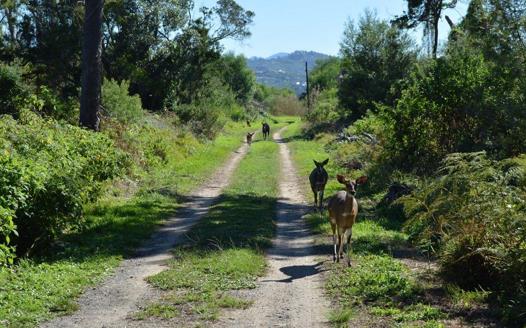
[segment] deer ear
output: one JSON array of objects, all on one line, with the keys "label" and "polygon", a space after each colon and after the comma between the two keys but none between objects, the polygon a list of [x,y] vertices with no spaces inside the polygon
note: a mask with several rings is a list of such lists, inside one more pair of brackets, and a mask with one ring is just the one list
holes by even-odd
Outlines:
[{"label": "deer ear", "polygon": [[320,165],[320,163],[315,160],[313,160],[314,163],[316,167],[319,167]]},{"label": "deer ear", "polygon": [[321,163],[323,166],[327,164],[329,162],[329,158],[328,158]]},{"label": "deer ear", "polygon": [[358,185],[362,185],[366,183],[368,179],[368,177],[366,176],[362,176],[357,179],[356,179],[355,183]]},{"label": "deer ear", "polygon": [[337,181],[342,184],[346,184],[346,178],[342,175],[338,174],[337,177]]}]

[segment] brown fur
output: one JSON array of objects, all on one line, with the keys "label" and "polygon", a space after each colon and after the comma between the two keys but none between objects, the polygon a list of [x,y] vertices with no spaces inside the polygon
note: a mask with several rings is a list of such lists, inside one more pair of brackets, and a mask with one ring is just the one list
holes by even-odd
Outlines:
[{"label": "brown fur", "polygon": [[347,180],[343,175],[338,175],[337,178],[338,182],[345,185],[346,189],[345,191],[340,191],[330,198],[328,205],[329,220],[330,222],[333,235],[333,241],[334,247],[333,260],[339,262],[340,258],[343,258],[343,247],[345,235],[348,230],[347,241],[347,257],[348,265],[350,265],[350,246],[352,234],[352,228],[356,220],[358,212],[358,204],[356,199],[354,196],[356,185],[363,184],[367,181],[367,177],[363,176],[354,181]]},{"label": "brown fur", "polygon": [[247,144],[250,146],[252,142],[253,134],[254,136],[255,132],[251,133],[247,133],[246,138]]}]

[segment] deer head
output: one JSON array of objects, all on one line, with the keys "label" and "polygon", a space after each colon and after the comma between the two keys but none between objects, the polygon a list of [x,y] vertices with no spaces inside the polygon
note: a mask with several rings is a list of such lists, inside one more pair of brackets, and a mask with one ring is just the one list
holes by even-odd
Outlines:
[{"label": "deer head", "polygon": [[347,192],[353,195],[356,193],[356,186],[365,184],[367,182],[368,178],[367,176],[362,176],[357,179],[353,181],[349,180],[345,176],[338,174],[337,177],[337,181],[342,184],[345,185],[346,189]]},{"label": "deer head", "polygon": [[327,159],[322,162],[318,162],[315,160],[313,160],[313,161],[315,165],[317,170],[321,172],[323,171],[324,167],[329,161],[328,157]]}]

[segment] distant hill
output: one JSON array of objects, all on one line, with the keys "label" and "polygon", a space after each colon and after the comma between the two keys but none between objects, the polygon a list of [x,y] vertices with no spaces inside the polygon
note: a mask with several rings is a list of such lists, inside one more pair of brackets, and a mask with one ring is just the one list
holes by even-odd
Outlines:
[{"label": "distant hill", "polygon": [[317,60],[331,58],[328,55],[312,51],[297,51],[290,53],[278,53],[266,58],[254,57],[248,59],[248,66],[255,72],[257,81],[263,84],[272,86],[289,88],[294,90],[298,96],[305,91],[305,62],[308,62],[309,71],[313,68]]}]

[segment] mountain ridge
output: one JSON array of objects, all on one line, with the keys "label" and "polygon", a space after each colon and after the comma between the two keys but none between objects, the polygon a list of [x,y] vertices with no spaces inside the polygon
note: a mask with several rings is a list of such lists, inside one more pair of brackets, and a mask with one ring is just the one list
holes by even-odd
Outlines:
[{"label": "mountain ridge", "polygon": [[259,57],[252,57],[247,60],[247,64],[255,73],[257,82],[271,86],[283,88],[290,88],[298,95],[304,92],[306,87],[305,76],[305,61],[308,65],[309,71],[313,68],[317,60],[324,60],[332,57],[329,55],[313,51],[298,50],[290,53],[280,52],[265,58]]}]

